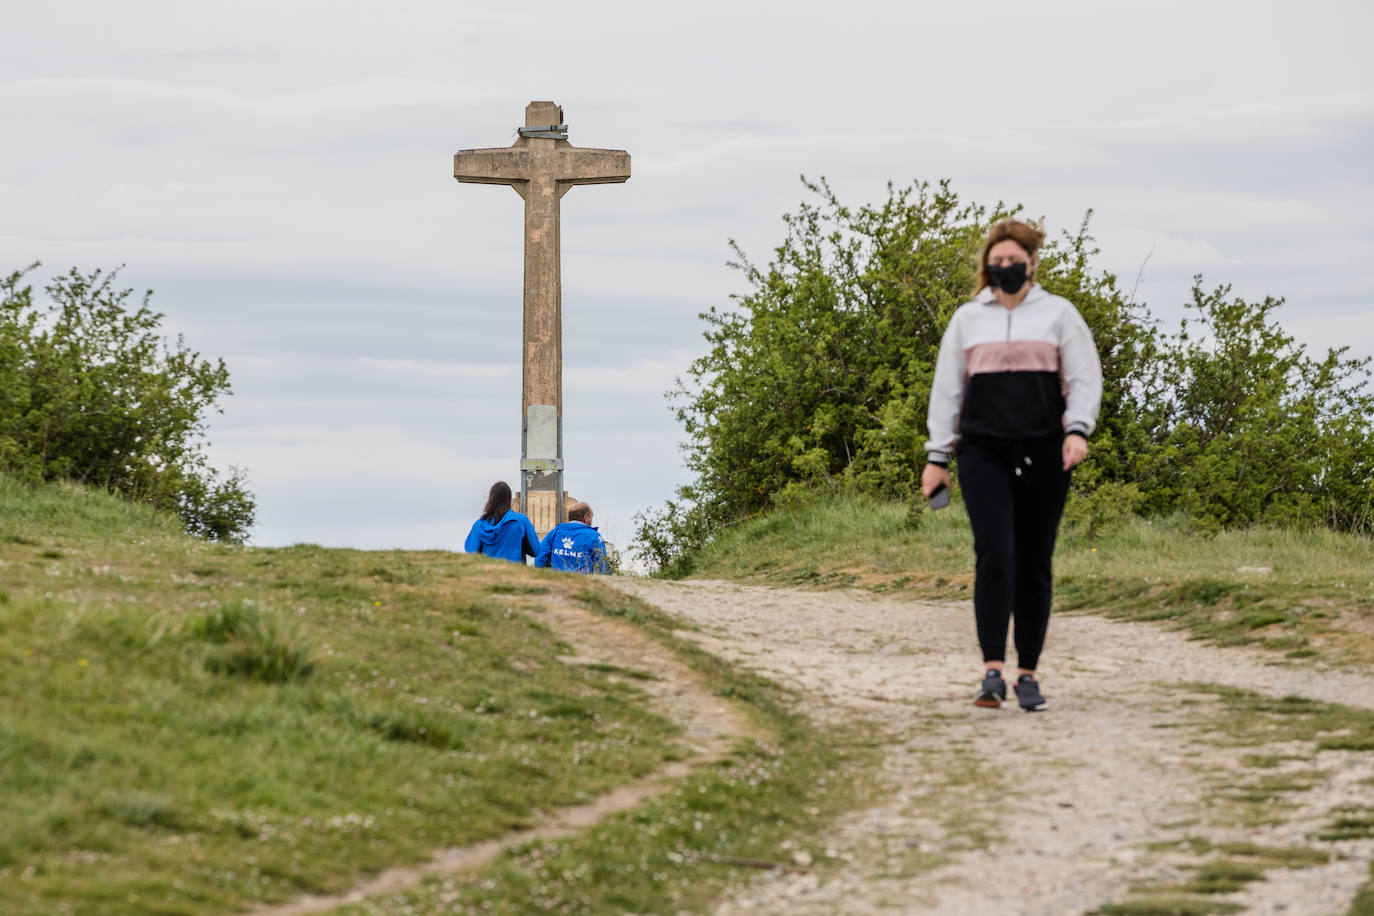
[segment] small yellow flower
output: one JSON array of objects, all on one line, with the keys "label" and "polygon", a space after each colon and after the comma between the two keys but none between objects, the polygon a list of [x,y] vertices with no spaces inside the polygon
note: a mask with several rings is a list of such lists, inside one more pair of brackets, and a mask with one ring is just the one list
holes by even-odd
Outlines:
[{"label": "small yellow flower", "polygon": [[381,602],[379,601],[374,601],[374,606],[378,606],[379,607],[381,606]]},{"label": "small yellow flower", "polygon": [[1097,552],[1097,548],[1091,548],[1092,552]]},{"label": "small yellow flower", "polygon": [[89,663],[88,660],[83,658],[78,661],[78,665],[81,667],[87,667]]},{"label": "small yellow flower", "polygon": [[33,654],[33,650],[30,648],[26,648],[23,653],[25,657],[31,657]]}]

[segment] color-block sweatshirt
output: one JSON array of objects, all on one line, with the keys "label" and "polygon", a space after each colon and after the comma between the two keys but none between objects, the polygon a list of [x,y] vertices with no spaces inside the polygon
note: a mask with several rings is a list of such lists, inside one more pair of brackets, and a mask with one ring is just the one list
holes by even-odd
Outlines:
[{"label": "color-block sweatshirt", "polygon": [[928,461],[946,465],[960,437],[1028,438],[1075,433],[1086,437],[1094,431],[1101,402],[1102,380],[1099,359],[1089,328],[1071,303],[1033,284],[1025,299],[1008,311],[987,287],[955,312],[943,336],[937,360],[928,416]]}]

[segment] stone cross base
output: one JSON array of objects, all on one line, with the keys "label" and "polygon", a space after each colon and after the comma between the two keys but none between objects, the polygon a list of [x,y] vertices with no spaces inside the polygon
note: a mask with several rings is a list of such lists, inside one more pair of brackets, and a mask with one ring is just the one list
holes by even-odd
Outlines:
[{"label": "stone cross base", "polygon": [[[541,539],[558,524],[560,517],[556,500],[556,494],[552,491],[531,491],[529,495],[530,503],[528,510],[522,507],[521,495],[517,492],[512,494],[512,510],[526,514],[529,517],[538,535]],[[567,508],[578,502],[564,490],[563,497],[563,511],[562,516],[566,517]]]}]

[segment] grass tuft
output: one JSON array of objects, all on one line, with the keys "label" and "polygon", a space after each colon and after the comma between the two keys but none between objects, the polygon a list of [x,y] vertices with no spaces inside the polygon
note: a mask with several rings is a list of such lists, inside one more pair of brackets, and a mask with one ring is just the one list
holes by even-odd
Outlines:
[{"label": "grass tuft", "polygon": [[[1211,727],[1213,739],[1239,745],[1299,741],[1312,742],[1317,750],[1374,750],[1374,712],[1297,696],[1275,698],[1235,688],[1211,684],[1190,684],[1187,689],[1216,695],[1220,700],[1220,715]],[[1260,786],[1282,791],[1281,781],[1294,779],[1293,773],[1267,781],[1261,780]]]},{"label": "grass tuft", "polygon": [[1161,896],[1108,904],[1101,907],[1094,912],[1103,916],[1214,916],[1223,916],[1241,911],[1243,907],[1229,902],[1188,897]]},{"label": "grass tuft", "polygon": [[389,741],[404,742],[448,750],[465,750],[473,743],[475,725],[470,718],[446,713],[413,708],[399,710],[393,709],[374,713],[366,718],[366,727]]},{"label": "grass tuft", "polygon": [[104,800],[99,807],[100,815],[132,827],[145,828],[153,827],[174,830],[188,829],[190,825],[180,814],[172,801],[162,795],[136,790],[122,793]]},{"label": "grass tuft", "polygon": [[491,594],[499,594],[540,595],[548,593],[548,588],[541,585],[533,585],[504,582],[498,582],[486,587],[486,591]]},{"label": "grass tuft", "polygon": [[314,645],[298,633],[296,628],[275,614],[263,611],[251,601],[240,599],[222,604],[218,609],[200,620],[195,628],[196,635],[212,645],[203,658],[207,670],[240,676],[270,684],[283,684],[304,679],[314,670]]},{"label": "grass tuft", "polygon": [[1332,821],[1317,834],[1317,839],[1325,841],[1339,841],[1374,837],[1374,808],[1351,808],[1338,809]]},{"label": "grass tuft", "polygon": [[1222,894],[1233,893],[1242,889],[1245,884],[1265,879],[1263,871],[1252,865],[1227,861],[1215,861],[1198,866],[1195,877],[1181,888],[1195,893],[1210,894]]}]

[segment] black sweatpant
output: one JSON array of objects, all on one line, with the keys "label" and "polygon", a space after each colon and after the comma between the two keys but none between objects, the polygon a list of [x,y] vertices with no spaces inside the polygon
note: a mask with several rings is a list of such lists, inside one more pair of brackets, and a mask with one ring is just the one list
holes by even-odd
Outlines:
[{"label": "black sweatpant", "polygon": [[974,603],[978,637],[985,661],[1004,661],[1010,617],[1015,617],[1014,639],[1019,667],[1035,670],[1047,631],[1052,594],[1052,555],[1071,475],[1062,469],[1062,436],[1019,439],[968,437],[958,444],[958,477],[974,536],[976,567]]}]

